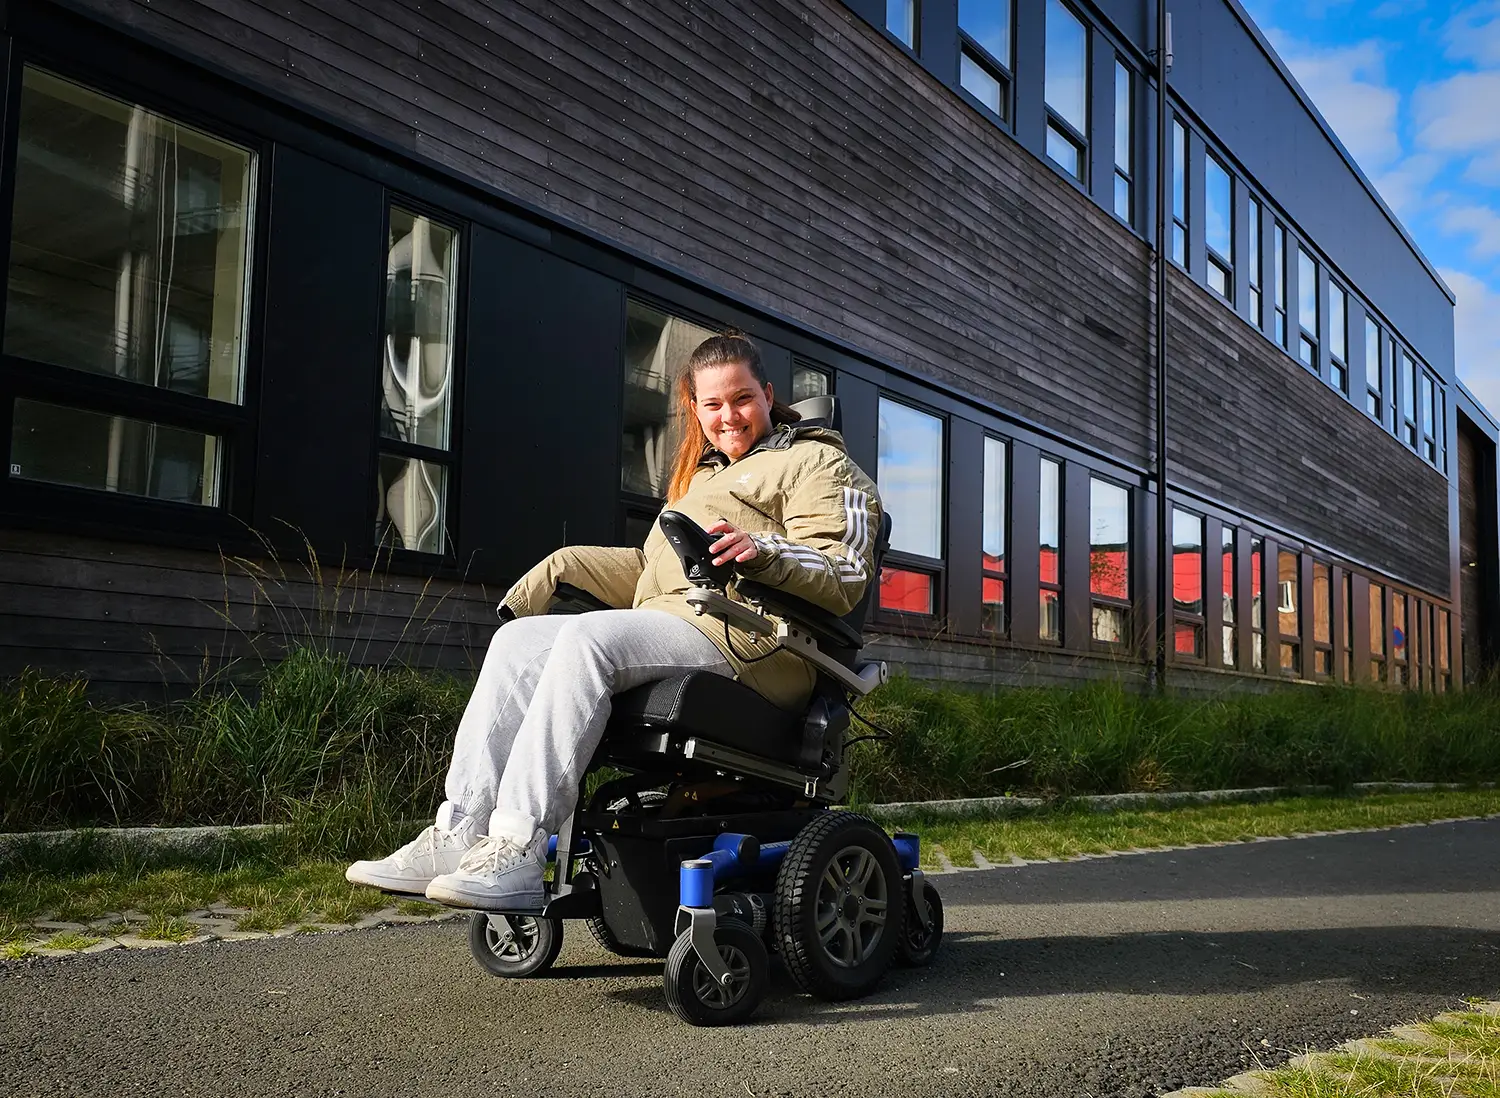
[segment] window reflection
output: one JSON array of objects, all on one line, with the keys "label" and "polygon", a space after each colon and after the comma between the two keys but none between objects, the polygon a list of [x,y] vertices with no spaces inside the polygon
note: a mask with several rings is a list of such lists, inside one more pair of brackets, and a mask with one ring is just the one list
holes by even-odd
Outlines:
[{"label": "window reflection", "polygon": [[390,454],[381,454],[379,460],[377,496],[376,544],[430,554],[439,554],[445,552],[444,521],[448,470],[441,464]]},{"label": "window reflection", "polygon": [[1002,633],[1007,629],[1005,600],[1007,575],[1006,546],[1008,499],[1007,456],[1006,444],[998,439],[986,438],[984,452],[982,525],[982,560],[981,625],[987,632]]},{"label": "window reflection", "polygon": [[631,299],[627,306],[621,479],[623,490],[658,499],[665,497],[677,425],[671,421],[671,387],[696,347],[714,332]]},{"label": "window reflection", "polygon": [[1237,664],[1237,647],[1235,638],[1236,614],[1237,607],[1234,582],[1235,566],[1235,530],[1225,525],[1221,530],[1220,585],[1222,596],[1222,665],[1227,668],[1234,668]]},{"label": "window reflection", "polygon": [[1062,503],[1061,492],[1061,465],[1054,460],[1043,457],[1040,463],[1039,492],[1039,556],[1041,589],[1039,595],[1039,640],[1049,643],[1061,643],[1061,577],[1060,568]]},{"label": "window reflection", "polygon": [[1278,628],[1281,638],[1281,667],[1284,673],[1296,676],[1301,675],[1300,650],[1300,606],[1301,598],[1299,572],[1300,555],[1294,552],[1282,550],[1278,556]]},{"label": "window reflection", "polygon": [[381,377],[382,407],[381,434],[385,437],[441,449],[448,447],[451,384],[453,367],[453,331],[456,318],[457,282],[457,232],[428,218],[394,206],[390,212],[384,341]]},{"label": "window reflection", "polygon": [[893,517],[892,550],[930,558],[942,557],[943,448],[943,420],[887,398],[879,398],[879,438],[877,479],[884,507]]},{"label": "window reflection", "polygon": [[1090,587],[1093,598],[1091,616],[1093,641],[1109,645],[1120,645],[1128,642],[1128,611],[1130,595],[1130,534],[1129,491],[1121,486],[1095,478],[1091,480],[1090,523]]},{"label": "window reflection", "polygon": [[1204,656],[1204,569],[1203,520],[1201,516],[1173,508],[1172,520],[1173,568],[1174,651],[1178,655],[1198,659]]},{"label": "window reflection", "polygon": [[249,246],[255,157],[251,152],[141,107],[117,100],[27,66],[20,90],[5,334],[6,354],[221,401],[241,401]]},{"label": "window reflection", "polygon": [[1264,632],[1266,620],[1263,592],[1264,576],[1264,540],[1255,536],[1251,542],[1251,624],[1252,634],[1252,670],[1258,673],[1265,673],[1265,655]]},{"label": "window reflection", "polygon": [[995,60],[1008,68],[1013,64],[1011,53],[1011,0],[958,0],[958,22],[960,29]]}]

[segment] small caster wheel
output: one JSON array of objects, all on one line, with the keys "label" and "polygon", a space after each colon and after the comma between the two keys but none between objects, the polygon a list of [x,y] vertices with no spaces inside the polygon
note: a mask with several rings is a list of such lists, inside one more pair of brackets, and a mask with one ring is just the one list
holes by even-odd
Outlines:
[{"label": "small caster wheel", "polygon": [[763,942],[753,931],[737,921],[724,921],[714,929],[714,942],[731,975],[728,984],[722,986],[709,974],[693,949],[690,930],[684,930],[676,939],[668,955],[664,976],[664,989],[669,1008],[682,1020],[697,1026],[717,1026],[737,1024],[747,1019],[757,1007],[766,990],[769,974],[769,961]]},{"label": "small caster wheel", "polygon": [[475,959],[493,975],[510,978],[523,978],[538,975],[549,969],[556,959],[562,946],[563,930],[561,920],[539,916],[490,914],[475,912],[470,919],[470,946]]},{"label": "small caster wheel", "polygon": [[944,927],[942,902],[938,892],[931,882],[923,880],[923,890],[932,924],[930,928],[923,928],[913,897],[908,895],[905,931],[897,952],[896,962],[907,967],[923,967],[930,964],[940,946]]}]

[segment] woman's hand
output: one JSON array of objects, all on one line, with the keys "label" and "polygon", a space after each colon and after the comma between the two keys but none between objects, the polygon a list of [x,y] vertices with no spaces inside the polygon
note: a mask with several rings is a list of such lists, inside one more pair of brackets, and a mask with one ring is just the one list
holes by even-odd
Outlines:
[{"label": "woman's hand", "polygon": [[727,562],[744,563],[754,559],[759,555],[759,551],[750,535],[721,518],[705,531],[710,535],[721,535],[710,545],[710,552],[714,554],[713,563],[716,567]]}]

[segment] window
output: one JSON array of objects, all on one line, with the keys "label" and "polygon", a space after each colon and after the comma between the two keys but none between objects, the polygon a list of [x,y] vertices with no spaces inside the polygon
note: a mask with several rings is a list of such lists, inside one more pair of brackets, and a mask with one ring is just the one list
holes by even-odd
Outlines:
[{"label": "window", "polygon": [[1343,681],[1349,683],[1354,681],[1353,621],[1354,617],[1354,589],[1352,573],[1343,572],[1343,583],[1344,613],[1341,632],[1341,647],[1344,662]]},{"label": "window", "polygon": [[214,435],[126,417],[20,398],[15,401],[10,475],[40,482],[106,491],[119,494],[210,507],[217,506],[222,439]]},{"label": "window", "polygon": [[1203,520],[1201,516],[1173,508],[1173,526],[1173,652],[1178,658],[1201,660],[1204,656],[1204,569]]},{"label": "window", "polygon": [[986,438],[984,451],[982,525],[981,626],[987,632],[1004,635],[1008,626],[1006,612],[1006,592],[1008,573],[1006,550],[1008,504],[1007,445],[999,439]]},{"label": "window", "polygon": [[905,45],[914,51],[918,49],[918,38],[917,33],[919,0],[886,0],[886,29]]},{"label": "window", "polygon": [[1247,256],[1249,267],[1249,320],[1258,329],[1263,327],[1262,280],[1261,207],[1258,200],[1251,198],[1249,202]]},{"label": "window", "polygon": [[1282,674],[1298,678],[1302,674],[1300,644],[1300,614],[1299,553],[1283,550],[1278,553],[1278,627],[1280,635],[1280,652],[1279,661]]},{"label": "window", "polygon": [[1427,461],[1436,464],[1438,460],[1437,431],[1435,424],[1435,410],[1437,403],[1436,388],[1433,376],[1424,372],[1422,376],[1421,407],[1422,452]]},{"label": "window", "polygon": [[1187,132],[1180,120],[1174,119],[1172,135],[1172,189],[1173,234],[1172,241],[1172,260],[1186,269],[1187,263]]},{"label": "window", "polygon": [[375,543],[426,553],[443,553],[446,548],[446,507],[451,458],[449,453],[454,344],[457,320],[458,231],[423,215],[393,205],[389,210],[386,290],[380,374],[381,397]]},{"label": "window", "polygon": [[1222,629],[1221,648],[1222,666],[1233,669],[1237,666],[1237,649],[1236,640],[1237,606],[1235,592],[1235,528],[1226,525],[1221,528],[1220,585],[1222,600]]},{"label": "window", "polygon": [[698,345],[715,333],[706,328],[631,299],[627,304],[625,351],[621,488],[626,492],[654,503],[640,509],[652,521],[658,508],[653,504],[666,496],[677,426],[671,413],[671,386]]},{"label": "window", "polygon": [[1386,678],[1384,673],[1386,654],[1386,627],[1384,589],[1380,584],[1370,583],[1369,591],[1370,651],[1371,655],[1370,670],[1370,678],[1373,683],[1380,683]]},{"label": "window", "polygon": [[1048,115],[1046,146],[1048,156],[1079,182],[1086,182],[1087,149],[1089,137],[1088,101],[1089,97],[1089,60],[1088,27],[1060,0],[1048,0],[1046,11],[1045,76],[1044,96]]},{"label": "window", "polygon": [[1348,326],[1347,296],[1341,287],[1330,279],[1328,292],[1330,321],[1329,348],[1330,381],[1337,390],[1347,394],[1348,390],[1347,348]]},{"label": "window", "polygon": [[943,466],[944,424],[940,418],[882,396],[879,401],[878,482],[885,510],[893,516],[891,555],[881,574],[879,608],[918,614],[937,614],[935,573],[941,569],[944,484]]},{"label": "window", "polygon": [[1403,348],[1400,353],[1400,360],[1401,407],[1400,412],[1404,426],[1402,437],[1411,448],[1416,449],[1418,445],[1416,394],[1417,365]]},{"label": "window", "polygon": [[1396,685],[1407,685],[1409,681],[1408,669],[1407,616],[1407,596],[1393,591],[1391,601],[1391,657],[1392,661],[1390,681]]},{"label": "window", "polygon": [[[4,339],[5,367],[20,392],[14,403],[9,477],[206,507],[222,505],[228,429],[249,428],[242,404],[256,159],[253,152],[146,109],[27,66],[20,89]],[[38,364],[90,374],[96,380],[63,404],[24,397]],[[115,402],[130,402],[131,415]]]},{"label": "window", "polygon": [[960,85],[971,95],[1003,121],[1010,120],[1010,91],[1012,84],[1012,12],[1010,0],[959,0],[958,19],[960,34]]},{"label": "window", "polygon": [[1273,297],[1275,314],[1274,321],[1274,336],[1277,344],[1288,349],[1287,298],[1286,274],[1287,276],[1286,231],[1280,224],[1275,224],[1273,231],[1273,276],[1274,284]]},{"label": "window", "polygon": [[1062,526],[1061,463],[1045,457],[1040,463],[1039,547],[1040,551],[1039,640],[1045,643],[1060,644],[1062,639],[1061,616],[1061,546]]},{"label": "window", "polygon": [[1366,398],[1367,412],[1379,422],[1384,423],[1385,364],[1382,358],[1382,340],[1379,326],[1368,314],[1365,318],[1365,365],[1367,389]]},{"label": "window", "polygon": [[1129,224],[1133,219],[1134,139],[1134,116],[1133,71],[1117,58],[1115,69],[1114,210],[1117,216]]},{"label": "window", "polygon": [[796,403],[811,398],[828,395],[831,391],[830,375],[825,371],[801,362],[794,362],[792,372],[792,382],[791,403]]},{"label": "window", "polygon": [[1130,578],[1130,495],[1127,488],[1092,477],[1090,508],[1090,586],[1092,599],[1091,632],[1093,642],[1110,647],[1124,646],[1129,644]]},{"label": "window", "polygon": [[1233,301],[1234,281],[1233,180],[1217,158],[1210,154],[1206,158],[1205,181],[1205,234],[1207,249],[1207,280],[1211,289],[1227,301]]},{"label": "window", "polygon": [[1333,595],[1330,566],[1322,562],[1313,562],[1313,575],[1312,607],[1314,634],[1313,673],[1315,677],[1330,677],[1332,673],[1332,637]]},{"label": "window", "polygon": [[1299,359],[1315,373],[1320,372],[1318,356],[1319,305],[1318,276],[1318,266],[1315,259],[1300,244],[1298,248],[1299,302]]},{"label": "window", "polygon": [[1449,610],[1437,609],[1436,645],[1437,685],[1439,690],[1445,692],[1451,690],[1452,684],[1450,661],[1451,657],[1450,638],[1450,623]]},{"label": "window", "polygon": [[1265,609],[1263,593],[1264,577],[1264,548],[1263,539],[1256,537],[1251,540],[1251,616],[1252,644],[1252,670],[1257,673],[1265,673]]}]

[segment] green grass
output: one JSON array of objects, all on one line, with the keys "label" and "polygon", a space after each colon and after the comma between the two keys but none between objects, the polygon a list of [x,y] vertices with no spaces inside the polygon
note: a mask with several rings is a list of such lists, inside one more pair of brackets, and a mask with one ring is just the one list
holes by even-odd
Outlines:
[{"label": "green grass", "polygon": [[[247,685],[212,680],[183,701],[162,706],[94,704],[84,683],[28,673],[0,688],[0,831],[131,824],[279,823],[306,857],[347,856],[393,847],[408,838],[406,820],[426,817],[440,800],[451,740],[470,689],[465,682],[401,667],[362,668],[317,642],[308,642]],[[897,734],[891,741],[858,743],[851,751],[851,799],[858,803],[1020,793],[1066,796],[1089,793],[1320,784],[1343,788],[1362,780],[1484,781],[1500,773],[1500,685],[1443,695],[1296,686],[1265,695],[1235,693],[1209,699],[1131,694],[1117,681],[1077,688],[1027,688],[979,692],[937,687],[898,677],[859,704],[865,716]]]},{"label": "green grass", "polygon": [[1373,828],[1451,818],[1500,814],[1500,791],[1477,790],[1356,796],[1293,797],[1247,804],[1214,804],[1098,813],[1066,806],[1030,814],[996,819],[945,819],[914,817],[884,823],[892,829],[914,830],[921,836],[924,864],[936,866],[936,847],[941,847],[956,865],[973,865],[972,851],[976,849],[989,861],[1003,864],[1014,856],[1026,859],[1065,858],[1112,851],[1194,845],[1357,828]]},{"label": "green grass", "polygon": [[[1267,1084],[1266,1098],[1500,1098],[1500,1016],[1475,1012],[1463,1012],[1416,1025],[1435,1039],[1432,1043],[1378,1039],[1371,1043],[1377,1052],[1356,1054],[1345,1053],[1315,1056],[1311,1062],[1258,1073]],[[1231,1098],[1239,1092],[1223,1091],[1224,1098]]]},{"label": "green grass", "polygon": [[86,949],[98,943],[102,939],[95,937],[91,937],[74,932],[58,932],[40,944],[41,948],[58,950],[79,951]]},{"label": "green grass", "polygon": [[1034,792],[1059,796],[1095,793],[1325,784],[1341,789],[1366,780],[1485,781],[1500,773],[1500,689],[1492,685],[1444,695],[1329,687],[1290,688],[1263,695],[1235,693],[1209,699],[1131,694],[1117,682],[1098,682],[1078,689],[1040,688],[971,692],[936,687],[898,677],[860,704],[862,714],[896,734],[887,742],[868,741],[853,748],[852,796],[865,803]]}]

